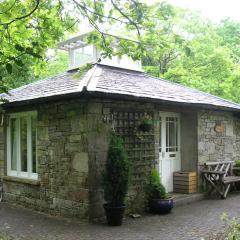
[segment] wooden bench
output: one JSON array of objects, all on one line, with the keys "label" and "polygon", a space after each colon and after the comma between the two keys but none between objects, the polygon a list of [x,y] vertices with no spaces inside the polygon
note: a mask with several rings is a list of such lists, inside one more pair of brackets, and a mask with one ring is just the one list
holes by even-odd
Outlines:
[{"label": "wooden bench", "polygon": [[226,198],[229,191],[231,185],[235,185],[236,182],[240,182],[240,176],[234,176],[232,171],[233,167],[233,161],[225,161],[221,162],[209,162],[205,163],[202,167],[201,172],[206,183],[207,191],[209,195],[215,190],[220,195],[222,199]]}]

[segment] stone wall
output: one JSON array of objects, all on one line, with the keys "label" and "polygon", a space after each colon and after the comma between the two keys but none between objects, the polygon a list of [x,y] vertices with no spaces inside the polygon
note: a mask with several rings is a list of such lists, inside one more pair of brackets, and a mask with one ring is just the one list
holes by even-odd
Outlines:
[{"label": "stone wall", "polygon": [[235,135],[235,139],[233,147],[234,151],[234,157],[233,155],[234,160],[240,160],[240,117],[238,114],[236,117],[235,115],[233,120],[234,122],[234,126],[233,130]]},{"label": "stone wall", "polygon": [[[234,118],[233,113],[229,112],[219,111],[201,111],[198,115],[198,163],[202,164],[208,161],[234,161],[240,157],[240,149],[239,145],[240,133],[240,126],[238,118]],[[220,131],[216,131],[216,125],[220,125],[223,129]]]},{"label": "stone wall", "polygon": [[92,154],[93,143],[89,146],[88,141],[93,138],[98,139],[92,136],[96,126],[94,116],[90,111],[88,114],[88,104],[84,101],[77,100],[73,101],[53,103],[49,104],[42,104],[37,107],[38,118],[37,125],[37,150],[38,172],[39,182],[29,181],[28,182],[10,178],[5,178],[4,183],[5,199],[11,202],[16,202],[23,205],[47,212],[85,219],[89,217],[88,209],[90,190],[88,172],[92,166],[89,160]]},{"label": "stone wall", "polygon": [[108,133],[110,133],[112,127],[123,140],[124,145],[128,153],[129,158],[132,163],[132,177],[127,202],[129,212],[140,212],[144,210],[145,202],[145,189],[147,177],[151,170],[158,163],[158,145],[155,152],[155,144],[158,144],[158,133],[156,137],[155,131],[157,131],[156,127],[149,133],[142,134],[137,131],[137,127],[142,116],[146,111],[155,118],[154,107],[152,104],[140,104],[136,102],[114,101],[108,100],[96,99],[88,102],[88,113],[90,117],[89,119],[88,134],[89,150],[89,213],[91,219],[101,217],[104,215],[103,208],[104,199],[101,181],[102,172],[106,162],[109,137]]},{"label": "stone wall", "polygon": [[[147,177],[153,167],[158,168],[159,154],[159,110],[165,111],[176,112],[177,110],[170,107],[144,103],[94,99],[61,101],[53,103],[46,103],[31,107],[31,109],[20,109],[24,111],[36,109],[38,115],[37,126],[37,141],[38,181],[21,180],[4,176],[4,188],[6,200],[39,210],[55,214],[93,220],[100,218],[104,215],[102,206],[104,202],[101,180],[102,172],[106,162],[110,131],[113,127],[122,138],[133,166],[133,174],[128,199],[128,210],[132,212],[139,212],[144,210],[145,200],[145,189]],[[184,153],[182,157],[184,170],[193,170],[197,160],[195,143],[198,147],[198,162],[240,159],[240,127],[239,118],[235,117],[230,113],[224,112],[203,111],[198,114],[187,113],[182,111],[182,120],[184,133],[181,140],[187,143],[186,139],[191,138],[191,155],[189,158],[189,144],[182,145]],[[140,133],[137,128],[140,120],[144,113],[151,115],[154,121],[154,128],[149,133]],[[4,130],[0,126],[0,178],[3,174],[4,146]],[[214,129],[217,121],[224,126],[224,133],[217,133]],[[198,118],[198,144],[193,141],[196,136],[196,124]]]},{"label": "stone wall", "polygon": [[4,138],[5,140],[4,131],[4,127],[2,126],[0,126],[0,180],[1,180],[4,174],[4,155],[5,151]]}]

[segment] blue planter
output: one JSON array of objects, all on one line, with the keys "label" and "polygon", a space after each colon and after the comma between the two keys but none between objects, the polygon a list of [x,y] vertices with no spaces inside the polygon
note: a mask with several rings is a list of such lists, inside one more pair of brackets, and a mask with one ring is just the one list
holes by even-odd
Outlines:
[{"label": "blue planter", "polygon": [[171,198],[169,199],[150,199],[149,202],[149,210],[151,213],[158,214],[166,214],[170,213],[173,207],[173,199]]}]

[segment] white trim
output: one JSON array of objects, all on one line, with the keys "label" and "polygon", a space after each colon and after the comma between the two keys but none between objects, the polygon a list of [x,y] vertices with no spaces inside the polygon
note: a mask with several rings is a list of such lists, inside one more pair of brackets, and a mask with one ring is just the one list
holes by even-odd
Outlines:
[{"label": "white trim", "polygon": [[[179,113],[169,112],[159,112],[160,122],[161,120],[161,126],[160,133],[159,137],[161,137],[161,147],[159,144],[159,171],[166,188],[169,192],[173,190],[173,176],[172,176],[170,181],[170,174],[174,173],[172,172],[181,170],[181,141],[180,143],[181,138],[180,133],[181,135],[181,116]],[[177,146],[170,146],[172,147],[176,147],[173,152],[167,151],[167,141],[166,136],[169,135],[167,127],[167,118],[171,117],[177,118],[177,132],[178,136],[176,140],[178,141],[176,145]],[[169,137],[168,140],[169,142]],[[173,155],[175,156],[170,156]]]},{"label": "white trim", "polygon": [[27,177],[30,177],[30,173],[32,172],[32,136],[31,119],[31,115],[27,117],[27,171],[29,176]]},{"label": "white trim", "polygon": [[[8,127],[7,128],[7,175],[21,178],[34,179],[38,179],[38,174],[36,173],[32,173],[32,138],[31,119],[32,117],[37,115],[37,111],[30,111],[28,112],[23,112],[10,114]],[[21,169],[21,133],[20,118],[22,117],[26,117],[27,119],[27,172],[22,172]],[[15,118],[16,120],[17,141],[16,145],[17,159],[16,158],[17,164],[17,171],[12,170],[11,167],[12,162],[11,159],[12,159],[11,152],[11,147],[12,143],[11,134],[12,129],[11,128],[11,119]]]}]

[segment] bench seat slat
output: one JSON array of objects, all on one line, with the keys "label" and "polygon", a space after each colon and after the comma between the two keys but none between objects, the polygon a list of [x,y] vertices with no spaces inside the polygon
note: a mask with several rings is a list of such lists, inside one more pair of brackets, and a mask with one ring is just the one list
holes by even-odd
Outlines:
[{"label": "bench seat slat", "polygon": [[224,185],[225,184],[229,183],[240,182],[240,176],[227,176],[229,177],[225,177],[223,180]]},{"label": "bench seat slat", "polygon": [[220,194],[221,198],[226,198],[231,186],[235,183],[240,182],[240,176],[234,176],[232,171],[233,167],[233,161],[224,161],[220,162],[208,162],[204,164],[202,169],[201,170],[203,176],[206,182],[207,186],[208,194],[212,194],[210,193],[214,190]]}]

